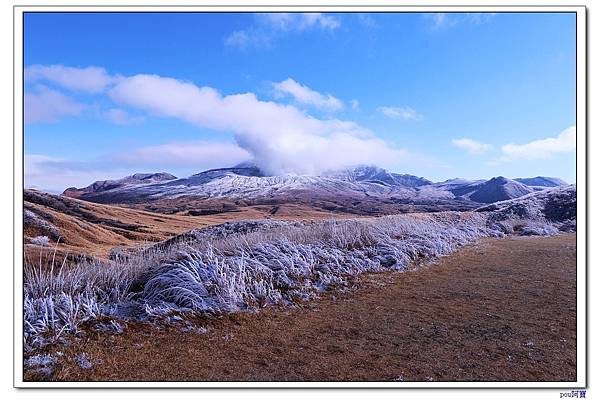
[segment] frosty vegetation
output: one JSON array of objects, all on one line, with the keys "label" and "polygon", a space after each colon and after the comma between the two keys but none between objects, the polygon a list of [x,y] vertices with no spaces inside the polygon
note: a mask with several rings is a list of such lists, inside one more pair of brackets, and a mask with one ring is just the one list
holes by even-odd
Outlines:
[{"label": "frosty vegetation", "polygon": [[533,193],[514,199],[494,203],[480,208],[475,211],[487,213],[492,224],[496,224],[498,228],[509,234],[534,235],[548,235],[563,232],[574,232],[576,228],[576,189],[574,184]]},{"label": "frosty vegetation", "polygon": [[[24,322],[25,343],[28,348],[39,347],[68,333],[78,333],[83,322],[103,317],[147,320],[177,312],[216,313],[257,310],[268,305],[291,305],[317,296],[320,291],[344,287],[355,277],[366,272],[403,271],[417,264],[451,253],[459,247],[474,242],[483,237],[499,237],[508,234],[555,234],[562,223],[542,218],[524,218],[512,212],[500,217],[497,210],[476,212],[447,212],[311,222],[241,221],[189,232],[138,253],[103,261],[85,262],[70,266],[64,265],[46,269],[39,266],[25,265]],[[97,329],[118,331],[119,324],[111,326],[96,325]]]},{"label": "frosty vegetation", "polygon": [[50,240],[48,236],[36,236],[30,240],[30,243],[35,245],[42,246],[48,246],[50,242]]}]

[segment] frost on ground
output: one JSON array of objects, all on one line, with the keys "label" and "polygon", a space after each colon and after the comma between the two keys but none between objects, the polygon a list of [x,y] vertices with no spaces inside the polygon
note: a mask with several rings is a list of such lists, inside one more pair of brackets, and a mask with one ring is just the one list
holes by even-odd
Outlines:
[{"label": "frost on ground", "polygon": [[86,353],[82,353],[75,357],[75,360],[81,368],[86,369],[88,369],[92,367],[92,363],[90,362]]},{"label": "frost on ground", "polygon": [[63,354],[58,352],[53,356],[46,354],[42,354],[34,355],[24,360],[24,366],[29,368],[33,373],[48,377],[52,375],[53,371],[53,363]]},{"label": "frost on ground", "polygon": [[[25,266],[25,344],[31,348],[40,347],[66,333],[78,333],[83,322],[102,318],[153,320],[187,312],[214,313],[257,310],[268,305],[290,305],[313,298],[319,291],[344,287],[356,276],[365,272],[402,271],[411,265],[449,254],[461,246],[474,242],[483,237],[496,237],[508,234],[553,234],[570,222],[574,228],[575,187],[537,192],[517,200],[499,203],[477,212],[445,212],[425,214],[409,214],[370,218],[309,222],[241,221],[193,231],[127,257],[107,261],[83,262],[74,266],[63,266],[56,271]],[[118,333],[121,329],[120,323],[96,323],[95,329]],[[548,209],[548,203],[560,208],[557,212]]]}]

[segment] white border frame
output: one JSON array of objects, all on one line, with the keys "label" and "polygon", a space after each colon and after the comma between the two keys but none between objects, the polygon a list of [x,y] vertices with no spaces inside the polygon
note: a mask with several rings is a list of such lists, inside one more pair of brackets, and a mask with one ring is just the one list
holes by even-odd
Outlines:
[{"label": "white border frame", "polygon": [[[321,6],[317,5],[267,5],[263,6],[247,5],[160,6],[138,6],[113,4],[96,6],[57,6],[41,5],[13,6],[13,75],[14,111],[13,115],[14,137],[14,225],[13,248],[14,268],[13,275],[14,285],[13,336],[14,348],[13,383],[15,387],[26,388],[326,388],[558,388],[566,389],[587,387],[587,268],[587,172],[587,149],[586,145],[587,129],[587,44],[586,6],[520,6],[516,5],[496,6],[441,6],[425,5],[421,6],[357,5],[342,6],[338,5]],[[578,231],[576,240],[578,252],[577,263],[577,382],[571,382],[23,382],[23,302],[22,295],[23,269],[23,226],[22,222],[23,208],[23,140],[22,107],[23,93],[22,89],[23,69],[23,13],[28,11],[45,12],[93,12],[102,11],[131,12],[142,11],[171,12],[267,12],[274,11],[299,12],[497,12],[575,12],[577,17],[576,30],[576,77],[577,174],[576,178],[577,194]]]}]

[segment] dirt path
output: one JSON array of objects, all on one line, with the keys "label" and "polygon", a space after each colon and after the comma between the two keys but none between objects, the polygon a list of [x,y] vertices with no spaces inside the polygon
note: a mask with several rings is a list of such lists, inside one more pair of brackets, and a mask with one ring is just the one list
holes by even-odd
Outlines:
[{"label": "dirt path", "polygon": [[357,289],[345,294],[328,294],[304,309],[284,310],[270,309],[257,314],[234,315],[201,323],[209,329],[207,334],[184,333],[176,326],[162,329],[130,324],[125,334],[114,336],[102,335],[69,349],[65,359],[85,351],[94,367],[84,370],[71,361],[59,365],[54,380],[177,381],[267,380],[280,381],[388,381],[392,380],[443,381],[565,381],[576,380],[576,322],[575,235],[563,235],[548,238],[486,239],[476,246],[467,247],[429,267],[403,274],[390,273],[371,275],[362,279]]}]

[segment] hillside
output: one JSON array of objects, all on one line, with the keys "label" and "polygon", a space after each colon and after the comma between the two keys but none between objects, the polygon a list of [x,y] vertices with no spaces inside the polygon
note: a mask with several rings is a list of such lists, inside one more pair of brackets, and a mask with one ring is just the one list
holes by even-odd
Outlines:
[{"label": "hillside", "polygon": [[196,216],[188,214],[160,214],[137,209],[92,203],[64,196],[57,196],[33,190],[24,190],[24,234],[25,252],[35,257],[39,256],[39,251],[50,252],[57,248],[60,254],[82,255],[97,257],[108,257],[113,249],[145,246],[163,240],[190,230],[235,220],[268,218],[293,220],[314,218],[318,219],[335,217],[332,213],[313,210],[291,205],[275,208],[268,206],[243,207],[234,212],[224,209],[219,213]]}]

